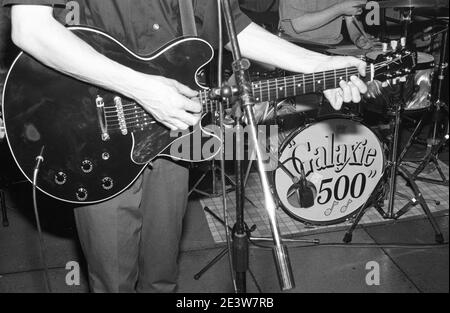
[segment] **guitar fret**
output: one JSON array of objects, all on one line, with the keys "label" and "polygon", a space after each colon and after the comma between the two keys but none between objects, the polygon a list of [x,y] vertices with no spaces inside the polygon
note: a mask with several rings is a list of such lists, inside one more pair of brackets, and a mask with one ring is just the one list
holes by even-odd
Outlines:
[{"label": "guitar fret", "polygon": [[287,81],[286,77],[284,77],[284,82],[285,88],[284,86],[285,90],[285,98],[289,97],[288,96],[288,92]]},{"label": "guitar fret", "polygon": [[313,75],[313,89],[315,93],[316,91],[316,86],[315,77],[315,73],[311,74]]},{"label": "guitar fret", "polygon": [[294,95],[298,94],[297,93],[297,82],[295,80],[295,75],[294,78]]},{"label": "guitar fret", "polygon": [[302,75],[303,79],[303,93],[306,94],[306,88],[305,75]]},{"label": "guitar fret", "polygon": [[275,79],[276,89],[276,99],[278,100],[279,99],[278,84],[278,79]]},{"label": "guitar fret", "polygon": [[260,94],[260,101],[263,102],[264,101],[263,96],[262,86],[260,85],[259,84]]},{"label": "guitar fret", "polygon": [[207,102],[210,106],[210,112],[213,112],[213,102],[209,100],[207,100]]},{"label": "guitar fret", "polygon": [[[252,96],[255,97],[255,86],[256,85],[252,84]],[[257,101],[258,101],[257,97],[256,100]]]},{"label": "guitar fret", "polygon": [[323,89],[326,90],[326,74],[327,73],[323,72],[323,78],[324,80]]},{"label": "guitar fret", "polygon": [[202,106],[202,110],[204,110],[204,102],[203,104],[204,100],[203,102],[202,92],[199,93],[200,98],[200,102]]},{"label": "guitar fret", "polygon": [[338,87],[337,74],[336,69],[334,69],[334,83],[336,89]]}]

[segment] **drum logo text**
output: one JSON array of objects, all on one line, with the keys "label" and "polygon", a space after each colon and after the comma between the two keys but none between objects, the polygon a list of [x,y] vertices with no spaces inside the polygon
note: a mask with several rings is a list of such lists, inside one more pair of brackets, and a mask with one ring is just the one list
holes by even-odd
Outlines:
[{"label": "drum logo text", "polygon": [[303,148],[303,144],[298,145],[294,142],[290,144],[297,146],[293,151],[294,166],[301,174],[298,162],[298,158],[306,155],[315,156],[308,160],[302,160],[306,176],[308,176],[314,172],[319,172],[334,168],[336,173],[341,173],[348,167],[362,167],[369,168],[374,164],[378,156],[378,150],[368,146],[368,139],[363,139],[352,144],[340,144],[336,143],[336,136],[334,133],[329,136],[325,136],[327,144],[314,147],[312,141],[306,142],[306,153],[298,149]]}]

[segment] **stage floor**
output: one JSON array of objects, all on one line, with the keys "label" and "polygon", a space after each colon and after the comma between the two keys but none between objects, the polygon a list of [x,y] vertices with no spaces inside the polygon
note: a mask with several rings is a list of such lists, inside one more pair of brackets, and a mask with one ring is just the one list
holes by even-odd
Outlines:
[{"label": "stage floor", "polygon": [[[289,249],[297,287],[293,292],[405,292],[409,293],[426,292],[449,292],[449,247],[427,250],[423,249],[415,250],[402,249],[321,247],[293,248]],[[17,186],[7,194],[10,227],[0,227],[0,292],[44,292],[43,275],[40,269],[37,234],[33,222],[31,202],[28,196],[30,191],[29,186]],[[198,281],[193,279],[194,274],[223,249],[223,244],[217,243],[210,230],[206,216],[199,201],[191,201],[185,221],[185,232],[183,237],[180,261],[179,292],[198,293],[221,292],[232,292],[227,259],[223,259]],[[52,286],[54,291],[74,293],[87,292],[88,288],[84,263],[76,235],[71,209],[49,200],[40,203],[42,220],[46,233]],[[354,243],[434,243],[434,234],[426,219],[422,215],[418,215],[402,219],[395,223],[369,224],[363,226],[354,233]],[[250,266],[262,291],[267,292],[279,292],[278,282],[271,251],[252,248],[250,256]],[[342,229],[335,227],[315,230],[313,234],[303,233],[301,238],[316,238],[324,242],[341,242],[344,234]],[[68,286],[65,281],[67,273],[66,263],[77,260],[82,266],[82,278],[79,286]],[[380,286],[368,286],[366,282],[366,264],[375,261],[380,265],[381,282]],[[434,213],[448,243],[449,237],[448,206]],[[250,292],[258,292],[253,280],[249,277],[248,288]],[[448,154],[444,160],[448,160]]]}]

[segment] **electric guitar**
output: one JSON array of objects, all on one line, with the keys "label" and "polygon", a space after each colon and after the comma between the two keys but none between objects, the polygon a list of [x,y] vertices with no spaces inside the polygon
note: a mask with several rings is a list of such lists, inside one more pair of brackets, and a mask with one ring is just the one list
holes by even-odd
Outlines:
[{"label": "electric guitar", "polygon": [[[37,157],[43,149],[44,161],[41,166],[37,183],[39,190],[52,197],[67,202],[86,205],[107,200],[114,197],[131,186],[148,164],[158,157],[168,157],[193,162],[201,162],[215,157],[221,150],[220,138],[203,124],[177,137],[167,128],[159,123],[138,104],[118,94],[77,80],[45,66],[27,54],[22,52],[13,63],[6,80],[3,96],[3,114],[9,146],[16,162],[25,176],[31,181]],[[137,55],[108,34],[96,29],[84,27],[74,27],[70,30],[103,55],[117,62],[144,73],[172,78],[194,89],[200,89],[199,97],[204,109],[205,116],[217,111],[217,102],[209,100],[209,90],[200,84],[200,78],[203,68],[213,59],[214,51],[206,41],[198,38],[180,38],[166,45],[151,55],[145,56]],[[341,80],[348,80],[353,75],[359,75],[356,67],[341,70],[279,78],[252,83],[252,91],[257,102],[269,101],[338,87]],[[403,75],[416,64],[414,53],[403,52],[368,67],[368,78],[381,80]],[[193,151],[179,151],[186,143],[195,145]],[[197,143],[209,140],[209,148],[206,152]]]}]

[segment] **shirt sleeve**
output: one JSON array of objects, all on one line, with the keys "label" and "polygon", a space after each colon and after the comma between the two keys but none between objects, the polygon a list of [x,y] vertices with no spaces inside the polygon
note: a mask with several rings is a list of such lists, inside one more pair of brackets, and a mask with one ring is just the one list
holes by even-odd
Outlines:
[{"label": "shirt sleeve", "polygon": [[2,6],[9,6],[17,4],[30,5],[44,5],[58,7],[65,7],[67,0],[3,0]]},{"label": "shirt sleeve", "polygon": [[235,21],[236,30],[238,34],[243,30],[252,22],[249,17],[242,12],[240,8],[239,1],[237,0],[232,0],[231,3],[232,8]]},{"label": "shirt sleeve", "polygon": [[[199,0],[196,7],[196,17],[201,20],[202,28],[203,31],[199,34],[202,38],[208,41],[213,47],[218,48],[218,29],[217,2],[210,0],[203,0],[203,2]],[[250,18],[249,18],[240,10],[239,1],[237,0],[232,0],[231,4],[236,30],[238,34],[246,28],[251,22]],[[224,39],[225,43],[229,41],[225,23],[224,22],[223,29]]]},{"label": "shirt sleeve", "polygon": [[292,0],[286,0],[284,1],[280,1],[279,10],[279,15],[280,19],[279,23],[280,29],[289,34],[296,33],[292,25],[292,20],[301,17],[307,13],[306,7],[306,3],[302,0],[297,0],[296,5],[293,5]]}]

